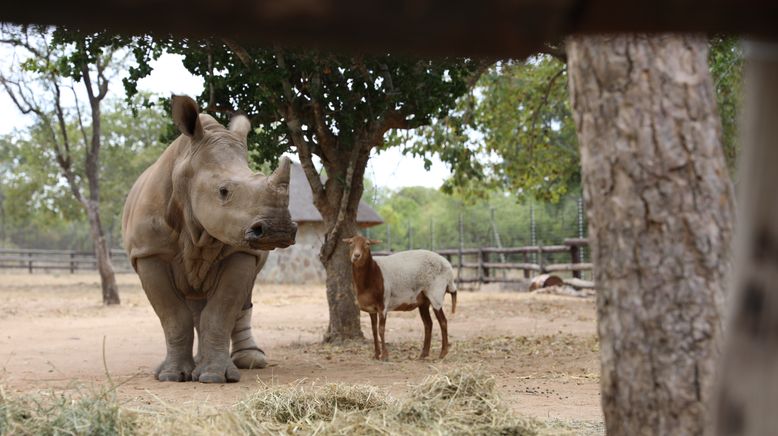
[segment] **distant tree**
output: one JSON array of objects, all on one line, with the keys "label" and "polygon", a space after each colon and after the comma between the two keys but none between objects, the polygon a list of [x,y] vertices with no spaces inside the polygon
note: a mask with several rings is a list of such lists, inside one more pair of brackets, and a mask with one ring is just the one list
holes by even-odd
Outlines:
[{"label": "distant tree", "polygon": [[[456,192],[466,197],[486,197],[490,191],[507,191],[545,200],[557,200],[580,183],[578,148],[567,96],[566,64],[555,58],[544,54],[521,61],[506,61],[498,63],[482,76],[471,92],[459,100],[455,109],[445,117],[418,131],[405,152],[423,156],[431,152],[436,153],[453,168],[452,177],[442,186],[446,192]],[[395,136],[395,140],[403,143],[405,138]]]},{"label": "distant tree", "polygon": [[[0,156],[4,157],[0,166],[0,192],[8,206],[5,214],[7,242],[19,245],[43,248],[67,248],[81,250],[91,246],[88,221],[82,204],[74,197],[67,184],[61,183],[60,169],[53,149],[41,146],[49,141],[48,134],[41,124],[35,124],[28,129],[20,130],[0,137]],[[124,102],[116,99],[105,102],[101,126],[103,136],[99,171],[101,184],[100,209],[101,221],[105,226],[106,241],[110,246],[117,243],[121,224],[121,214],[126,193],[139,174],[158,157],[165,145],[160,139],[167,131],[169,118],[159,105],[141,109],[136,113],[127,110]],[[67,130],[71,136],[77,136],[80,126],[72,114],[66,118]],[[83,141],[77,141],[72,144],[71,154],[78,155],[85,153]],[[79,162],[74,162],[74,171],[81,174],[84,166]]]},{"label": "distant tree", "polygon": [[[326,233],[320,256],[327,274],[327,291],[330,319],[325,341],[362,337],[357,306],[351,288],[351,274],[347,246],[341,240],[357,232],[356,210],[364,188],[363,179],[366,166],[372,150],[384,148],[384,134],[393,129],[411,129],[430,123],[432,119],[446,114],[475,81],[484,68],[482,64],[466,59],[418,59],[389,54],[359,55],[348,56],[322,52],[273,48],[244,47],[232,40],[208,40],[137,41],[138,66],[148,65],[149,59],[159,52],[159,48],[184,55],[184,64],[190,72],[205,79],[206,89],[200,97],[203,109],[223,119],[237,110],[246,111],[256,128],[249,139],[252,157],[258,161],[273,160],[288,149],[296,150],[313,193],[314,203],[324,220]],[[314,165],[314,156],[319,158],[327,177],[324,182]],[[133,80],[145,75],[139,70],[130,73]]]},{"label": "distant tree", "polygon": [[[556,201],[569,192],[578,190],[580,185],[580,159],[568,92],[568,75],[564,48],[550,47],[546,52],[522,61],[504,61],[493,66],[478,82],[472,91],[459,99],[454,110],[429,126],[417,130],[417,136],[394,134],[393,141],[403,143],[412,138],[404,152],[424,156],[434,151],[453,169],[451,178],[444,184],[444,189],[468,197],[485,197],[491,190],[512,192],[546,201]],[[734,172],[737,149],[736,129],[742,66],[742,53],[737,39],[730,37],[713,37],[708,41],[710,52],[707,65],[712,73],[723,131],[722,142],[730,171]]]},{"label": "distant tree", "polygon": [[[33,117],[44,135],[41,146],[49,152],[57,163],[65,184],[87,214],[101,281],[103,304],[119,304],[120,299],[100,214],[100,153],[102,144],[101,105],[107,94],[117,47],[104,44],[98,35],[87,35],[68,43],[58,37],[57,32],[45,27],[0,25],[0,42],[14,50],[15,61],[11,63],[10,70],[0,73],[0,83],[19,111]],[[68,129],[67,119],[73,115],[79,126],[75,132]],[[83,167],[75,160],[75,151],[78,145],[83,152]],[[88,98],[86,107],[82,106],[77,88],[82,88]],[[75,101],[69,108],[66,101],[71,98]]]}]

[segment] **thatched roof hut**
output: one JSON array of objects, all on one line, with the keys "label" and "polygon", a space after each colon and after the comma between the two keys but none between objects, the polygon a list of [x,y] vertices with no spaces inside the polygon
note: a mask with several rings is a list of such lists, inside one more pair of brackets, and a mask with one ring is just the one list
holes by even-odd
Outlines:
[{"label": "thatched roof hut", "polygon": [[[324,269],[318,258],[319,252],[324,238],[325,230],[322,217],[314,205],[312,192],[304,171],[299,163],[293,163],[291,167],[289,191],[290,195],[290,202],[289,207],[292,220],[298,224],[298,230],[295,245],[288,248],[271,252],[269,259],[259,277],[260,281],[275,283],[323,283],[326,277]],[[357,223],[359,227],[366,228],[382,224],[383,220],[370,206],[360,201],[357,213]]]},{"label": "thatched roof hut", "polygon": [[[299,163],[293,163],[291,167],[289,191],[290,195],[290,202],[289,207],[292,220],[299,224],[304,223],[321,223],[323,218],[313,203],[313,197],[311,189],[303,169]],[[360,202],[357,213],[357,222],[359,226],[364,228],[382,224],[384,220],[369,206],[360,200]]]}]

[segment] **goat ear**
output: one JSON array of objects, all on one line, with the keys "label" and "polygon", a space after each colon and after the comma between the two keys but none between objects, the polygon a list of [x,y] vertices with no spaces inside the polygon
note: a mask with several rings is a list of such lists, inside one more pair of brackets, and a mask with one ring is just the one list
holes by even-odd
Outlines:
[{"label": "goat ear", "polygon": [[381,244],[382,242],[383,241],[379,240],[370,239],[369,242],[374,245]]},{"label": "goat ear", "polygon": [[199,108],[196,102],[191,98],[187,96],[183,96],[173,95],[171,99],[172,115],[174,123],[180,132],[194,140],[198,140],[203,137],[204,131],[201,123],[199,119]]}]

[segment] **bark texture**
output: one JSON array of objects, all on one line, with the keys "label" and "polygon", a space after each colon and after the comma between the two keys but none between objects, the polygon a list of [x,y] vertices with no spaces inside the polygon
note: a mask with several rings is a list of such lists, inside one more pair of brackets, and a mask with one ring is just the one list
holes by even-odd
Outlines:
[{"label": "bark texture", "polygon": [[[360,322],[360,311],[357,305],[355,295],[352,289],[352,277],[348,246],[342,242],[337,245],[331,258],[325,262],[327,297],[329,309],[329,324],[324,338],[326,342],[336,342],[344,340],[363,338]],[[355,229],[342,234],[355,235]]]},{"label": "bark texture", "polygon": [[636,36],[574,37],[567,44],[572,104],[581,151],[583,181],[596,283],[599,288],[597,303],[602,372],[602,404],[608,435],[679,435],[704,433],[708,414],[707,402],[713,393],[714,365],[719,347],[733,219],[732,190],[720,141],[720,123],[716,110],[714,92],[707,64],[707,43],[703,37],[671,35]]},{"label": "bark texture", "polygon": [[739,217],[736,271],[734,280],[733,311],[728,323],[727,336],[720,370],[721,382],[717,394],[716,435],[762,435],[775,434],[778,429],[778,414],[775,409],[778,402],[778,202],[775,197],[778,184],[778,72],[778,44],[752,43],[747,48],[745,113],[743,126],[745,155],[739,173],[742,181],[739,187]]}]

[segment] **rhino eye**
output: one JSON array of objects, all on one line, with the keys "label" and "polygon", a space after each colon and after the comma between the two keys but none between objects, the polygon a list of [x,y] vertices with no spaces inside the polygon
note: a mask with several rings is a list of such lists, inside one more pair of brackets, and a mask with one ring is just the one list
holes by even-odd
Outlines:
[{"label": "rhino eye", "polygon": [[220,187],[219,190],[219,194],[222,199],[226,199],[227,198],[229,194],[229,190],[225,187]]}]

